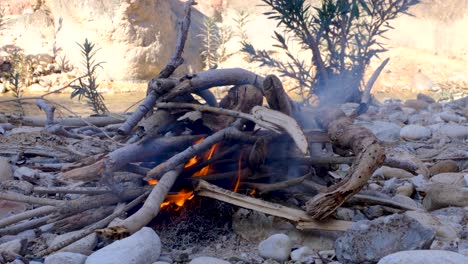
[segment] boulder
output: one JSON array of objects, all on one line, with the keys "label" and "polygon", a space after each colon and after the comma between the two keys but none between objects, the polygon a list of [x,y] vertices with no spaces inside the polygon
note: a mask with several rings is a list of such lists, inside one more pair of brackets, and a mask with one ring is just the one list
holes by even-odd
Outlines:
[{"label": "boulder", "polygon": [[406,101],[405,100],[404,106],[407,107],[412,108],[416,110],[421,110],[427,108],[429,105],[430,104],[424,101],[420,100],[417,100],[411,99]]},{"label": "boulder", "polygon": [[400,264],[405,263],[438,264],[455,264],[468,263],[468,257],[454,252],[449,251],[435,250],[412,250],[408,251],[404,251],[391,254],[381,259],[377,264]]},{"label": "boulder", "polygon": [[466,187],[464,175],[468,175],[468,171],[467,173],[441,173],[434,176],[430,179],[431,182],[436,183],[451,185],[462,188]]},{"label": "boulder", "polygon": [[376,262],[381,258],[392,253],[404,250],[425,249],[429,247],[434,239],[435,231],[424,226],[417,221],[404,215],[390,215],[392,216],[381,217],[371,221],[361,221],[357,222],[342,236],[336,240],[336,255],[339,261],[343,263],[359,263]]},{"label": "boulder", "polygon": [[434,99],[430,96],[425,94],[419,93],[417,96],[417,100],[423,101],[429,104],[431,104],[436,103],[435,99]]}]

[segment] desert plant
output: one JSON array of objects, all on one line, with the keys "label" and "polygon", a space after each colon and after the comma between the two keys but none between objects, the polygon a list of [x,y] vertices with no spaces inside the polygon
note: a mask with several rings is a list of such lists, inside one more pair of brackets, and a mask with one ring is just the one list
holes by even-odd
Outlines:
[{"label": "desert plant", "polygon": [[246,31],[246,27],[249,21],[250,14],[246,11],[242,10],[236,10],[236,18],[234,18],[234,22],[236,23],[236,34],[240,39],[241,43],[248,42],[248,37]]},{"label": "desert plant", "polygon": [[209,69],[213,69],[217,67],[219,63],[221,63],[227,59],[231,55],[227,53],[226,47],[226,43],[232,38],[233,34],[231,28],[224,26],[219,26],[215,19],[211,18],[206,18],[204,22],[203,33],[198,35],[202,41],[202,49],[200,55],[202,57],[205,68]]},{"label": "desert plant", "polygon": [[[293,78],[297,81],[297,86],[293,87],[307,102],[316,94],[322,102],[340,103],[345,102],[358,102],[361,97],[361,91],[364,74],[371,59],[386,50],[379,40],[387,30],[392,29],[388,22],[402,13],[406,13],[411,6],[417,4],[420,0],[322,0],[318,6],[312,6],[307,0],[261,0],[273,10],[265,13],[269,18],[278,21],[278,25],[284,29],[282,33],[275,32],[275,39],[280,44],[275,46],[285,51],[288,61],[284,62],[271,56],[268,52],[256,50],[250,43],[244,42],[243,51],[248,53],[254,60],[277,68],[285,76]],[[293,41],[299,43],[303,51],[309,52],[310,62],[300,58],[290,47],[289,43]]]},{"label": "desert plant", "polygon": [[[21,88],[20,85],[20,74],[16,72],[15,74],[14,72],[12,79],[9,81],[11,82],[13,86],[11,91],[12,91],[14,97],[18,99],[21,98],[22,94]],[[24,111],[21,100],[18,100],[14,102],[21,115],[24,115]]]},{"label": "desert plant", "polygon": [[94,57],[99,49],[95,49],[95,44],[94,44],[86,39],[83,44],[77,43],[80,47],[83,58],[83,64],[85,73],[83,75],[86,77],[78,78],[78,84],[69,86],[75,90],[71,94],[71,98],[78,97],[78,100],[81,100],[82,98],[86,99],[88,106],[97,114],[103,114],[109,112],[104,102],[104,97],[98,92],[97,75],[96,70],[105,62],[96,62]]},{"label": "desert plant", "polygon": [[72,71],[74,67],[71,65],[69,60],[66,55],[60,55],[56,61],[56,62],[58,65],[60,71],[63,72],[68,72]]}]

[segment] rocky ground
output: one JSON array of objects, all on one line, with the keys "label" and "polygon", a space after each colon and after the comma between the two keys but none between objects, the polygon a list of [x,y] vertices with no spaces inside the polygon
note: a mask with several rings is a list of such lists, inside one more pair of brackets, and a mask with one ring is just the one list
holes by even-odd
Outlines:
[{"label": "rocky ground", "polygon": [[[387,158],[395,161],[378,169],[359,195],[372,198],[357,198],[340,207],[334,214],[334,218],[355,222],[352,228],[345,232],[306,232],[298,230],[293,224],[281,219],[245,209],[241,209],[205,198],[195,198],[178,211],[164,212],[147,227],[129,237],[110,244],[92,234],[55,254],[29,262],[35,264],[44,262],[49,264],[70,263],[100,263],[239,263],[377,263],[381,264],[412,263],[468,263],[468,100],[462,100],[440,103],[425,95],[419,95],[417,99],[404,101],[388,100],[380,105],[371,106],[366,113],[356,118],[355,123],[369,128],[385,146]],[[24,248],[24,241],[42,233],[40,244],[52,245],[66,238],[49,232],[45,226],[38,230],[30,230],[0,238],[0,251],[3,256],[19,255]],[[10,177],[25,177],[30,171],[16,166],[12,168]],[[333,175],[344,175],[350,166],[344,165],[338,167]],[[347,104],[340,107],[350,115],[358,105]],[[1,208],[3,214],[22,209],[16,205]],[[2,160],[1,168],[5,171],[10,165]],[[9,263],[27,263],[19,258]]]}]

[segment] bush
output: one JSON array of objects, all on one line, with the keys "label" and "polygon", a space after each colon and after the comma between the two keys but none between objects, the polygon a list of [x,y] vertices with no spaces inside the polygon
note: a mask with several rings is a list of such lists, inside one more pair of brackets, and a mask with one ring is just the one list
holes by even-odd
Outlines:
[{"label": "bush", "polygon": [[[277,47],[285,51],[289,61],[284,62],[272,57],[269,52],[262,50],[257,50],[247,41],[243,43],[243,51],[248,53],[254,61],[277,68],[283,76],[294,78],[297,82],[297,86],[292,89],[302,96],[304,102],[309,103],[316,95],[323,102],[337,103],[350,102],[359,102],[362,94],[361,90],[365,71],[369,64],[371,59],[386,50],[380,40],[384,33],[390,29],[389,21],[395,18],[402,13],[406,13],[410,7],[418,3],[418,0],[322,0],[319,5],[313,6],[305,0],[261,0],[273,10],[264,14],[278,22],[278,26],[282,26],[283,32],[274,32],[274,37],[278,43]],[[303,50],[309,52],[312,58],[311,63],[301,58],[290,49],[290,41],[298,42]]]},{"label": "bush", "polygon": [[86,39],[83,44],[78,44],[81,49],[81,52],[83,56],[83,64],[85,72],[85,77],[79,78],[78,81],[78,85],[69,86],[75,90],[71,94],[71,99],[77,96],[79,100],[85,98],[89,107],[97,114],[104,114],[109,112],[104,102],[103,96],[98,92],[97,75],[96,69],[102,66],[103,62],[96,62],[94,58],[98,50],[95,49],[95,44],[94,44]]}]

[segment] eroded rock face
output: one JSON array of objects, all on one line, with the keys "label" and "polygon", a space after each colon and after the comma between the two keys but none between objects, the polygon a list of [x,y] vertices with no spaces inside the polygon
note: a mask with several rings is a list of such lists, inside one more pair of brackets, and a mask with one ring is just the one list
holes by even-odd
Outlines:
[{"label": "eroded rock face", "polygon": [[[184,3],[177,0],[114,0],[106,1],[92,0],[78,1],[56,0],[47,0],[40,7],[18,15],[9,16],[5,22],[5,28],[1,30],[6,36],[0,40],[2,47],[7,44],[13,44],[23,49],[26,54],[48,53],[53,56],[59,56],[66,55],[72,64],[78,66],[82,59],[77,43],[83,43],[86,37],[95,44],[100,50],[97,55],[96,61],[105,61],[104,69],[100,77],[106,80],[125,81],[140,80],[146,80],[156,75],[172,56],[177,34],[177,19],[183,16]],[[200,47],[200,38],[196,36],[201,33],[201,27],[203,20],[203,15],[194,9],[192,13],[192,24],[184,55],[187,66],[179,70],[186,72],[189,68],[194,71],[202,70],[199,53]]]}]

